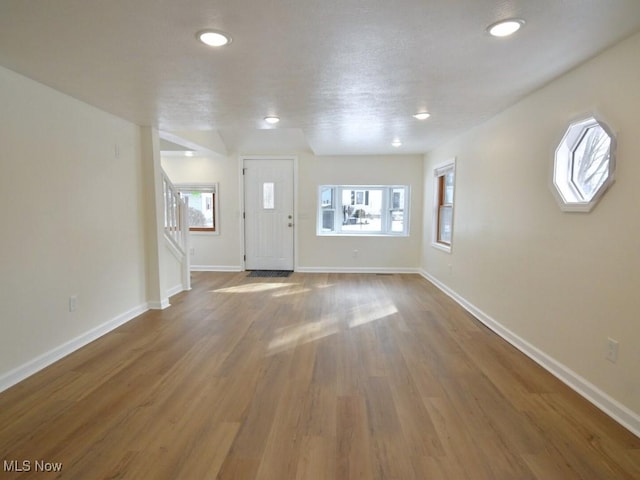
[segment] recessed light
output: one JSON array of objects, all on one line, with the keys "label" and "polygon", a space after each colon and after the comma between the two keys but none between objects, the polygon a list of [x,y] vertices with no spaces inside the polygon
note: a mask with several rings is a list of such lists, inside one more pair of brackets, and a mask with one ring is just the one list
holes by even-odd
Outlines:
[{"label": "recessed light", "polygon": [[231,37],[219,31],[213,30],[206,30],[198,32],[197,37],[201,42],[209,46],[214,47],[219,47],[224,46],[228,44],[232,41]]},{"label": "recessed light", "polygon": [[488,33],[493,36],[498,37],[504,37],[512,35],[516,32],[524,25],[525,21],[521,19],[508,19],[493,24],[488,27],[487,28]]},{"label": "recessed light", "polygon": [[424,120],[430,117],[430,114],[427,112],[419,112],[415,114],[414,113],[413,117],[419,120]]},{"label": "recessed light", "polygon": [[264,119],[267,123],[271,124],[275,124],[279,122],[280,120],[280,118],[276,116],[268,116],[264,117]]},{"label": "recessed light", "polygon": [[185,150],[184,155],[188,157],[192,157],[196,154],[195,153],[194,151],[186,151]]},{"label": "recessed light", "polygon": [[392,143],[392,147],[393,146],[397,148],[401,146],[402,144],[400,140],[398,139],[394,139]]}]

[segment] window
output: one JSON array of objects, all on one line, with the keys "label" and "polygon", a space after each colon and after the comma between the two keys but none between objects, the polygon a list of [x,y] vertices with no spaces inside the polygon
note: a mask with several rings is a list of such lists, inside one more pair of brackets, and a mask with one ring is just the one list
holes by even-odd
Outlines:
[{"label": "window", "polygon": [[344,186],[326,185],[319,188],[318,235],[389,235],[408,236],[409,186]]},{"label": "window", "polygon": [[267,210],[271,210],[275,209],[275,184],[272,182],[264,182],[263,185],[263,209]]},{"label": "window", "polygon": [[438,166],[434,169],[434,194],[433,233],[432,244],[438,248],[450,252],[453,238],[453,221],[454,199],[455,171],[455,159]]},{"label": "window", "polygon": [[218,207],[217,194],[217,185],[177,185],[181,198],[188,202],[188,216],[189,230],[193,232],[217,232]]},{"label": "window", "polygon": [[553,179],[554,191],[562,209],[566,211],[587,212],[591,210],[609,186],[613,183],[615,139],[606,125],[592,117],[571,124],[566,131],[555,153]]}]

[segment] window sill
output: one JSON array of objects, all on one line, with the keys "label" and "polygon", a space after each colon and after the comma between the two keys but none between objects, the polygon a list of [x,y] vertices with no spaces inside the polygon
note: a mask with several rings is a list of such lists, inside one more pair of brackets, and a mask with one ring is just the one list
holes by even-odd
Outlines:
[{"label": "window sill", "polygon": [[316,236],[321,237],[354,237],[358,238],[365,237],[398,237],[405,238],[411,236],[407,233],[392,233],[394,234],[386,233],[317,233]]},{"label": "window sill", "polygon": [[439,250],[443,251],[447,253],[451,253],[452,249],[451,245],[447,245],[435,242],[433,242],[432,241],[431,246]]}]

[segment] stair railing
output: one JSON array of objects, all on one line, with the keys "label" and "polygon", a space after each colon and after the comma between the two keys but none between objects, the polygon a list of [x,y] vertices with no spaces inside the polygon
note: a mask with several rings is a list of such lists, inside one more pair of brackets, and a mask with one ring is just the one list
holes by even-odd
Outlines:
[{"label": "stair railing", "polygon": [[190,269],[189,246],[188,205],[188,199],[181,197],[178,190],[169,179],[163,170],[162,175],[165,209],[164,207],[164,229],[165,237],[180,255],[182,259],[182,274],[183,286],[185,290],[190,290]]}]

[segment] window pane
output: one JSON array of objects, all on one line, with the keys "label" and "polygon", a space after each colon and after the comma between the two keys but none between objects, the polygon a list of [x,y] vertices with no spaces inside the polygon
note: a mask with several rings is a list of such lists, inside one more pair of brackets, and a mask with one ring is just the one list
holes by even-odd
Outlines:
[{"label": "window pane", "polygon": [[390,206],[391,206],[390,214],[391,218],[391,232],[402,232],[405,230],[404,223],[405,190],[404,188],[403,188],[394,188],[391,192]]},{"label": "window pane", "polygon": [[609,164],[611,139],[602,127],[598,126],[588,128],[577,146],[573,154],[572,173],[572,181],[579,191],[582,198],[589,201],[606,180],[609,173]]},{"label": "window pane", "polygon": [[453,171],[448,171],[444,176],[444,180],[443,203],[446,204],[453,204],[454,179],[454,175]]},{"label": "window pane", "polygon": [[404,232],[404,210],[392,210],[391,213],[391,232]]},{"label": "window pane", "polygon": [[214,225],[213,192],[203,192],[193,191],[191,192],[182,192],[183,196],[188,199],[188,203],[189,207],[188,212],[189,222],[189,226],[195,228],[202,228],[213,229]]},{"label": "window pane", "polygon": [[439,210],[438,240],[439,242],[449,244],[451,243],[452,233],[452,210],[453,210],[451,206],[441,206]]},{"label": "window pane", "polygon": [[378,189],[358,190],[344,189],[342,192],[342,203],[341,207],[343,216],[342,229],[343,232],[382,232],[382,190]]},{"label": "window pane", "polygon": [[263,185],[263,209],[275,209],[274,187],[275,189],[274,183],[270,182],[264,182]]},{"label": "window pane", "polygon": [[325,208],[334,209],[334,188],[321,188],[321,206],[324,210]]},{"label": "window pane", "polygon": [[320,193],[321,223],[322,232],[333,232],[335,228],[335,210],[334,197],[335,187],[322,187]]},{"label": "window pane", "polygon": [[326,232],[330,232],[334,230],[335,220],[335,210],[322,210],[322,230]]}]

